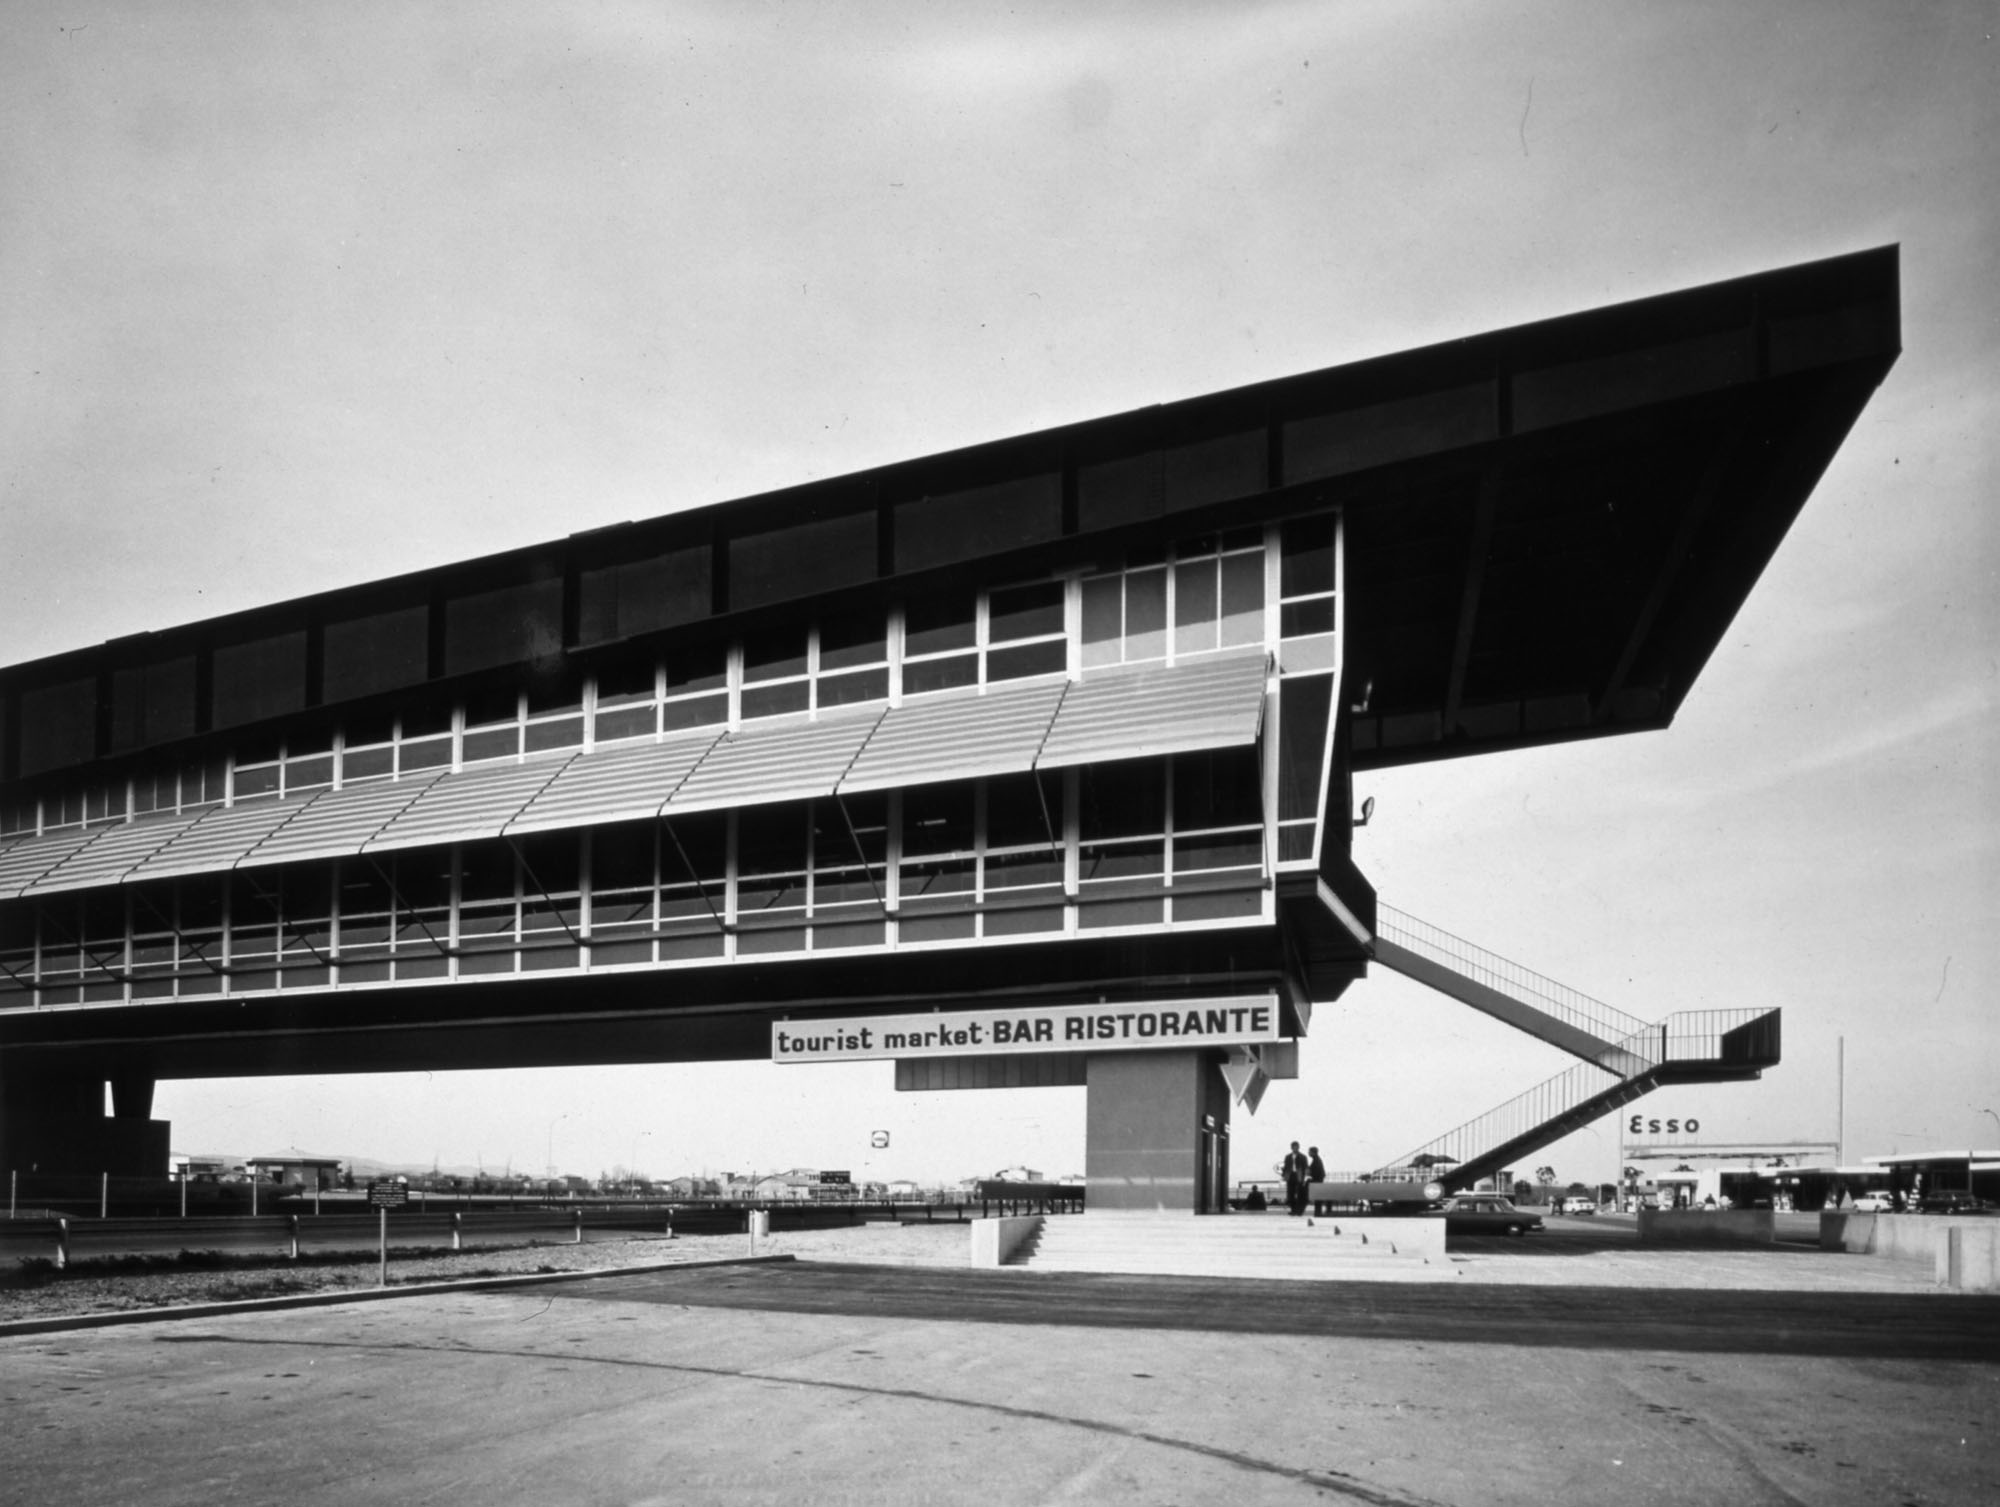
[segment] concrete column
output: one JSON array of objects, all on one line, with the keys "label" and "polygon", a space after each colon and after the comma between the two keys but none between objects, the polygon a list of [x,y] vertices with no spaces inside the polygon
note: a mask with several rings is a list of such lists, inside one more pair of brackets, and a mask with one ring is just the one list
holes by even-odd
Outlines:
[{"label": "concrete column", "polygon": [[1087,1213],[1110,1211],[1194,1212],[1198,1208],[1203,1115],[1215,1116],[1218,1129],[1228,1124],[1228,1101],[1212,1050],[1140,1051],[1092,1054],[1087,1071],[1086,1147]]}]

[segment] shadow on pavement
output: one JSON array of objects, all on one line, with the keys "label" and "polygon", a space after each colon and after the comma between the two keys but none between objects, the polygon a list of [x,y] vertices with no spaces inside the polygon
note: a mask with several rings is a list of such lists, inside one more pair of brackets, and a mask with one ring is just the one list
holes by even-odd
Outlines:
[{"label": "shadow on pavement", "polygon": [[2000,1298],[1957,1294],[1826,1294],[1765,1291],[1300,1282],[814,1264],[801,1262],[760,1267],[656,1272],[548,1287],[547,1295],[561,1300],[670,1303],[690,1306],[975,1323],[1030,1324],[1407,1340],[1602,1350],[1647,1350],[1992,1362],[2000,1353]]}]

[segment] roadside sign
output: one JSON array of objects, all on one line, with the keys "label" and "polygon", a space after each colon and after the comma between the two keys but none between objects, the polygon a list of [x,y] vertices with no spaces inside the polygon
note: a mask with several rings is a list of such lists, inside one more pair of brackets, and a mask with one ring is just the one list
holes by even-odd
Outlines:
[{"label": "roadside sign", "polygon": [[407,1183],[396,1181],[375,1181],[368,1185],[368,1202],[370,1207],[380,1209],[399,1208],[408,1204],[409,1192]]}]

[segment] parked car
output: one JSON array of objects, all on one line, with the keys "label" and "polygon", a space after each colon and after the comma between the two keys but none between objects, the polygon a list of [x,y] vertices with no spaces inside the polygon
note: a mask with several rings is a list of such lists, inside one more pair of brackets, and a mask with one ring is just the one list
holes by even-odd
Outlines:
[{"label": "parked car", "polygon": [[1894,1206],[1892,1197],[1885,1193],[1868,1193],[1856,1197],[1849,1206],[1853,1212],[1890,1212]]},{"label": "parked car", "polygon": [[1599,1211],[1596,1203],[1588,1197],[1568,1197],[1563,1200],[1559,1212],[1568,1215],[1594,1215]]},{"label": "parked car", "polygon": [[1543,1222],[1539,1215],[1516,1206],[1509,1198],[1494,1194],[1461,1194],[1446,1198],[1435,1212],[1441,1214],[1446,1221],[1447,1234],[1495,1234],[1522,1235],[1529,1231],[1543,1229]]},{"label": "parked car", "polygon": [[1967,1193],[1952,1192],[1926,1196],[1917,1206],[1917,1212],[1925,1214],[2000,1216],[2000,1205]]}]

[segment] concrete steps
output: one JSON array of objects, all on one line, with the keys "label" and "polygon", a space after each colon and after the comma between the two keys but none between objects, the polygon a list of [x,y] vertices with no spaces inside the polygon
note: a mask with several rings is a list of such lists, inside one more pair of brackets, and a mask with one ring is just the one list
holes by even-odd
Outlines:
[{"label": "concrete steps", "polygon": [[1098,1212],[1045,1218],[1039,1233],[1010,1264],[1041,1270],[1222,1277],[1249,1279],[1350,1281],[1451,1281],[1457,1274],[1443,1256],[1443,1220],[1307,1220],[1282,1214],[1211,1216]]}]

